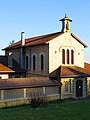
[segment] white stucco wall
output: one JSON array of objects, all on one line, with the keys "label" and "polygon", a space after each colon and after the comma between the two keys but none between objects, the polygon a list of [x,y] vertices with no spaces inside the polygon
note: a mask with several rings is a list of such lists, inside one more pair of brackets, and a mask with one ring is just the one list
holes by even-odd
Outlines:
[{"label": "white stucco wall", "polygon": [[3,79],[8,79],[9,77],[9,75],[7,74],[0,74],[0,78]]}]

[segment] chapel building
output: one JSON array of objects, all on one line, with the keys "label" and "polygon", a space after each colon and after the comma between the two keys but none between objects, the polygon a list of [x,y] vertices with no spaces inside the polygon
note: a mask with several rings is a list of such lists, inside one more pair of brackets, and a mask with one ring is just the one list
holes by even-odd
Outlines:
[{"label": "chapel building", "polygon": [[[90,64],[85,63],[84,60],[84,49],[87,48],[87,45],[83,42],[75,35],[72,33],[70,25],[72,21],[72,20],[65,15],[66,16],[62,19],[59,20],[62,22],[62,27],[61,31],[54,33],[34,37],[25,39],[24,35],[26,34],[23,31],[21,34],[21,40],[17,42],[12,45],[5,48],[5,56],[9,57],[8,58],[8,67],[15,71],[16,71],[11,77],[21,77],[44,76],[48,77],[52,80],[57,79],[62,85],[62,87],[60,87],[60,95],[62,99],[70,97],[76,98],[81,97],[85,97],[89,95],[90,93]],[[15,65],[13,62],[18,64],[20,71],[18,72],[17,73],[17,69],[13,69]]]}]

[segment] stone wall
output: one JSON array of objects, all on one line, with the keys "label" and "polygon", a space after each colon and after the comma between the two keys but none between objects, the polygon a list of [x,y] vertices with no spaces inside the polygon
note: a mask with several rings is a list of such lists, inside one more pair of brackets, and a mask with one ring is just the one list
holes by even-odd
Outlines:
[{"label": "stone wall", "polygon": [[62,66],[62,53],[62,49],[65,49],[65,55],[66,53],[65,58],[65,64],[63,64],[63,65],[67,66],[68,65],[72,65],[71,62],[71,57],[70,60],[70,64],[67,64],[67,57],[66,50],[68,49],[69,51],[73,50],[74,52],[74,65],[84,68],[84,46],[71,36],[71,33],[66,33],[62,34],[56,38],[52,39],[54,40],[49,41],[49,73],[53,72],[53,71],[59,67],[61,64]]},{"label": "stone wall", "polygon": [[[48,52],[49,54],[48,50],[49,52],[48,47],[48,45],[44,44],[43,45],[39,45],[30,47],[27,47],[25,51],[26,55],[30,56],[29,57],[29,64],[28,62],[29,65],[27,75],[28,77],[30,73],[40,75],[48,75],[49,73],[49,64],[48,60],[49,62],[49,57]],[[42,71],[40,67],[41,67],[40,64],[41,64],[40,57],[41,54],[45,55],[44,56],[44,70]],[[31,62],[33,62],[32,58],[34,54],[36,57],[36,70],[33,70],[33,66],[32,68],[33,63]]]},{"label": "stone wall", "polygon": [[90,96],[90,77],[88,77],[87,80],[87,96]]},{"label": "stone wall", "polygon": [[82,97],[86,97],[87,95],[87,85],[88,87],[86,77],[82,78],[84,77],[80,77],[78,78],[62,78],[61,81],[62,85],[61,90],[61,99],[70,98],[70,97],[74,98],[78,98],[76,96],[76,81],[81,80],[83,84],[82,85]]},{"label": "stone wall", "polygon": [[[27,69],[26,68],[26,56],[28,56],[28,67],[27,74],[28,78],[31,74],[35,75],[33,74],[42,75],[48,75],[49,73],[49,56],[48,52],[49,54],[49,49],[48,44],[45,44],[41,45],[31,46],[24,48],[23,47],[23,52],[22,53],[23,53],[22,57],[23,55],[22,61],[23,59],[23,68]],[[5,53],[6,56],[8,56],[8,61],[9,59],[8,64],[11,64],[12,62],[12,58],[16,60],[19,64],[21,64],[21,52],[20,54],[21,50],[19,49],[16,49],[12,50],[7,50]],[[41,63],[40,59],[40,55],[43,54],[44,56],[44,70],[42,71],[40,67],[41,67],[40,64],[41,64],[40,61]],[[37,56],[36,57],[36,70],[33,70],[32,64],[33,66],[32,59],[33,55]]]}]

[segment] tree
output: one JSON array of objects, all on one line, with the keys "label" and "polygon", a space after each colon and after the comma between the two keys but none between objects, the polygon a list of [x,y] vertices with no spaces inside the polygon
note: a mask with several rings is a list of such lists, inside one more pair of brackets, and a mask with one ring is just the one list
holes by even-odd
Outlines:
[{"label": "tree", "polygon": [[9,44],[9,45],[13,45],[15,42],[15,40],[12,40]]}]

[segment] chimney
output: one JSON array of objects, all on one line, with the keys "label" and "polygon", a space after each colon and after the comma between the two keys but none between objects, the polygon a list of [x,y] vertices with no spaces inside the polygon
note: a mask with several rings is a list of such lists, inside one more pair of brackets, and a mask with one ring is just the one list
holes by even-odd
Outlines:
[{"label": "chimney", "polygon": [[25,33],[23,32],[21,32],[21,45],[24,46],[25,44]]},{"label": "chimney", "polygon": [[21,43],[20,56],[20,64],[21,68],[24,68],[24,50],[23,46],[25,45],[25,33],[23,32],[21,32]]},{"label": "chimney", "polygon": [[12,52],[9,52],[8,59],[8,67],[11,68],[13,67],[13,61],[12,63],[13,59],[12,56]]}]

